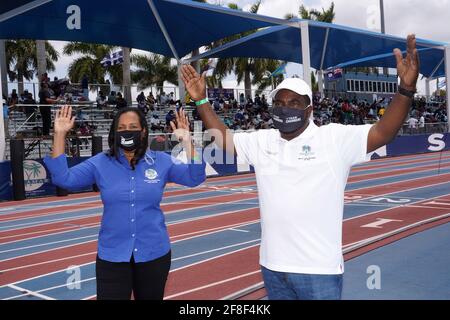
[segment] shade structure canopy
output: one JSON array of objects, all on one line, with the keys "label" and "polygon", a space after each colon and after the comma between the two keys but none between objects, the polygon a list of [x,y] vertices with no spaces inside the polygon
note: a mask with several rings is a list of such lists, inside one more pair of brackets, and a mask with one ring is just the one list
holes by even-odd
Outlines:
[{"label": "shade structure canopy", "polygon": [[144,50],[179,59],[193,50],[211,42],[237,33],[269,26],[285,22],[284,20],[263,16],[219,6],[185,0],[136,0],[130,1],[114,0],[16,0],[14,1],[0,1],[0,39],[33,39],[75,41],[122,46]]},{"label": "shade structure canopy", "polygon": [[[309,44],[311,67],[320,71],[339,66],[359,66],[396,67],[395,58],[392,52],[395,48],[406,49],[406,38],[389,35],[328,23],[313,21],[308,21],[309,31]],[[242,38],[206,52],[198,56],[186,60],[189,61],[201,58],[214,57],[222,58],[239,57],[269,58],[303,64],[301,34],[299,30],[302,19],[291,19],[288,25],[281,25],[269,27]],[[421,60],[421,73],[427,77],[433,74],[433,71],[438,68],[434,74],[445,74],[443,65],[444,49],[447,44],[442,42],[431,41],[423,39],[417,39],[417,46]]]}]

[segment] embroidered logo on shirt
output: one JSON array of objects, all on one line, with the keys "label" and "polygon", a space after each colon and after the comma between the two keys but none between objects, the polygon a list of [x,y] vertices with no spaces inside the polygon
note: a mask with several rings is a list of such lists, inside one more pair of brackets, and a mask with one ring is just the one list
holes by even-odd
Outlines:
[{"label": "embroidered logo on shirt", "polygon": [[154,169],[147,169],[145,172],[146,179],[147,177],[149,180],[153,180],[157,178],[158,174]]},{"label": "embroidered logo on shirt", "polygon": [[307,145],[305,145],[302,147],[302,151],[300,154],[298,159],[307,161],[316,159],[315,153],[313,152],[311,146]]},{"label": "embroidered logo on shirt", "polygon": [[158,174],[156,170],[152,169],[148,169],[146,170],[145,171],[145,175],[146,179],[144,179],[144,182],[149,183],[159,183],[160,181],[160,179],[156,179],[158,176]]}]

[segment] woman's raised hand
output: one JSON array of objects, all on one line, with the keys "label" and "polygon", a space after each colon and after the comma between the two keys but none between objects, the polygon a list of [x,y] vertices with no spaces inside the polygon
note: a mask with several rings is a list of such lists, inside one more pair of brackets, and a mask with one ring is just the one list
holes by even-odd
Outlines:
[{"label": "woman's raised hand", "polygon": [[74,127],[75,117],[76,116],[72,116],[72,107],[70,106],[62,106],[60,110],[57,110],[54,123],[54,128],[55,134],[66,134]]}]

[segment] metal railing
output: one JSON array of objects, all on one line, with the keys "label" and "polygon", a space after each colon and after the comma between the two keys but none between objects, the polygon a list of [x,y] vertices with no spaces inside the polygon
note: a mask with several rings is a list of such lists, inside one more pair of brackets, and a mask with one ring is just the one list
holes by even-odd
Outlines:
[{"label": "metal railing", "polygon": [[417,125],[412,127],[408,124],[403,125],[399,132],[399,135],[419,135],[428,134],[441,133],[445,133],[449,132],[449,128],[447,123],[440,122],[438,123],[425,123],[425,125],[421,127],[422,126]]},{"label": "metal railing", "polygon": [[[49,155],[51,155],[53,147],[53,137],[23,137],[25,149],[25,159],[39,159]],[[72,157],[90,157],[92,154],[92,135],[68,135],[66,139],[65,148],[65,153]],[[173,150],[179,143],[172,133],[151,133],[149,136],[149,148],[152,150],[169,152]],[[103,151],[109,150],[109,148],[107,135],[101,135]],[[5,160],[10,160],[10,139],[6,140]],[[206,138],[202,143],[203,147],[211,143],[211,139]],[[193,132],[192,134],[195,140],[195,135]]]}]

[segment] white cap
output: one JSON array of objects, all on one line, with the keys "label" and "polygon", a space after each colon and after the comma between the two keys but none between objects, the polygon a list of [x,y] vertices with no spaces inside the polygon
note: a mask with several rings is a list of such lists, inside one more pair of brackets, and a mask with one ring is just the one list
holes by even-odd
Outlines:
[{"label": "white cap", "polygon": [[312,91],[309,85],[303,80],[299,78],[287,78],[274,90],[270,93],[269,97],[273,99],[277,93],[281,90],[285,89],[290,90],[300,95],[305,95],[309,97],[312,104]]}]

